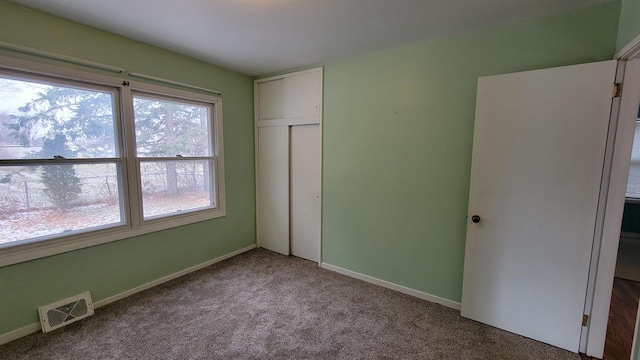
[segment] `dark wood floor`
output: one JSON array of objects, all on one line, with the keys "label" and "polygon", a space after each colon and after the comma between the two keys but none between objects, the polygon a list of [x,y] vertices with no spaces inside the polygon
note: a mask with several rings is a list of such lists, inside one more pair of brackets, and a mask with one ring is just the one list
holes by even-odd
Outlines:
[{"label": "dark wood floor", "polygon": [[[639,299],[640,299],[640,282],[633,281],[615,278],[612,295],[605,347],[603,360],[625,360],[630,358],[632,344]],[[582,359],[590,359],[592,358],[582,355]]]}]

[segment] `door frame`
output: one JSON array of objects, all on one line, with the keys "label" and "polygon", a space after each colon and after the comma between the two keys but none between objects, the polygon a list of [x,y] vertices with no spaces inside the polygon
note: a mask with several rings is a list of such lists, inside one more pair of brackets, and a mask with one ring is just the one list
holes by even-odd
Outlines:
[{"label": "door frame", "polygon": [[580,350],[590,356],[603,358],[612,289],[624,206],[627,181],[629,170],[634,131],[640,100],[640,35],[613,57],[620,62],[616,82],[623,83],[619,105],[612,105],[610,135],[612,141],[612,150],[608,157],[603,174],[602,183],[603,183],[600,208],[602,212],[594,239],[593,255],[589,278],[590,287],[587,291],[585,314],[589,316],[588,327],[584,327]]}]

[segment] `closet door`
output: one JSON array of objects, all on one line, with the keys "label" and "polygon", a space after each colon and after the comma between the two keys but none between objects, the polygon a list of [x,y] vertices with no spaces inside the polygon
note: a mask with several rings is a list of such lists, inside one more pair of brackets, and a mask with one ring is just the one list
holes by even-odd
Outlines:
[{"label": "closet door", "polygon": [[256,80],[254,84],[255,97],[254,101],[256,142],[257,246],[287,255],[291,254],[316,262],[321,261],[321,202],[322,112],[322,68],[308,70]]},{"label": "closet door", "polygon": [[290,178],[290,246],[291,254],[306,259],[316,262],[320,262],[321,214],[321,139],[320,124],[313,125],[300,125],[291,127]]},{"label": "closet door", "polygon": [[258,190],[258,197],[257,238],[259,246],[282,254],[289,255],[289,133],[289,126],[274,126],[272,127],[262,127],[258,129]]},{"label": "closet door", "polygon": [[283,109],[284,117],[288,119],[295,119],[295,123],[315,123],[319,122],[320,115],[321,87],[321,77],[320,72],[311,72],[287,77],[284,79],[283,100],[284,107]]},{"label": "closet door", "polygon": [[260,121],[278,119],[284,118],[285,107],[284,100],[285,96],[284,91],[284,79],[278,79],[257,84],[257,107],[259,110],[255,121]]}]

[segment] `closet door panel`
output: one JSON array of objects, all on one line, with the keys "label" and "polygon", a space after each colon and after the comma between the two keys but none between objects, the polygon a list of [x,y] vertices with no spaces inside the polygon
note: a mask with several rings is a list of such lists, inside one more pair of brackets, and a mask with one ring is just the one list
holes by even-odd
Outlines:
[{"label": "closet door panel", "polygon": [[284,89],[284,114],[285,118],[311,117],[319,117],[320,113],[320,101],[321,97],[320,92],[320,72],[312,72],[293,76],[285,78]]},{"label": "closet door panel", "polygon": [[291,233],[291,254],[306,259],[316,262],[320,262],[321,214],[321,136],[320,125],[300,125],[291,127],[291,145],[290,164],[291,174],[290,183],[291,211],[290,215]]},{"label": "closet door panel", "polygon": [[289,127],[285,126],[263,127],[258,129],[258,187],[259,191],[258,200],[258,245],[265,248],[289,256]]},{"label": "closet door panel", "polygon": [[262,120],[279,119],[284,118],[284,79],[280,79],[261,83],[258,85],[259,97],[259,118],[256,120]]}]

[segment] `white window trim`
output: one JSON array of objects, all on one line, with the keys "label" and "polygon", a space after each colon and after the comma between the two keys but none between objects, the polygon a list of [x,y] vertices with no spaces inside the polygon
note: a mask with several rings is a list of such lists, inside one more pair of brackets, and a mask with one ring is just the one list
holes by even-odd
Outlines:
[{"label": "white window trim", "polygon": [[[164,86],[160,86],[126,79],[3,56],[0,56],[0,68],[53,77],[58,79],[79,81],[92,85],[105,85],[119,89],[122,114],[118,114],[119,120],[118,128],[124,127],[125,136],[120,132],[120,142],[125,143],[125,167],[123,177],[128,177],[123,186],[123,206],[129,206],[129,219],[125,219],[126,225],[107,226],[97,230],[78,231],[72,235],[50,239],[0,247],[0,267],[115,241],[220,217],[226,216],[225,178],[224,170],[223,119],[222,99],[216,96],[197,93]],[[180,214],[151,219],[143,221],[139,195],[140,184],[135,156],[135,142],[133,116],[132,91],[152,93],[189,100],[214,104],[214,111],[212,115],[213,149],[215,176],[213,180],[215,184],[216,208],[197,210]]]}]

